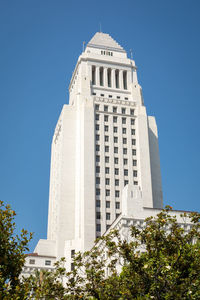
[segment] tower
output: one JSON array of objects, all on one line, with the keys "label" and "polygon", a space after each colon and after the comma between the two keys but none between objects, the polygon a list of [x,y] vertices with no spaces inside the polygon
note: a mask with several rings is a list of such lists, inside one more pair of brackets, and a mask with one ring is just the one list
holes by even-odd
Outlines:
[{"label": "tower", "polygon": [[106,231],[114,220],[120,215],[122,204],[122,193],[125,186],[130,185],[136,186],[140,190],[142,205],[149,208],[162,208],[162,193],[160,169],[157,128],[155,118],[147,115],[142,96],[142,91],[137,79],[137,69],[134,60],[128,58],[125,50],[109,35],[98,31],[87,45],[85,49],[78,59],[69,87],[69,105],[64,105],[58,121],[52,141],[48,229],[47,240],[40,240],[34,251],[41,255],[49,255],[59,258],[63,256],[70,258],[74,251],[80,251],[88,250],[92,247],[95,239]]}]

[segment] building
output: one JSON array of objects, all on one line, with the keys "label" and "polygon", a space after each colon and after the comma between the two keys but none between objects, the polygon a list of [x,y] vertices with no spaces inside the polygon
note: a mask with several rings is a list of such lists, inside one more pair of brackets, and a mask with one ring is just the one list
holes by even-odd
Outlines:
[{"label": "building", "polygon": [[78,59],[69,87],[69,105],[64,105],[59,118],[52,141],[51,160],[50,188],[48,222],[48,232],[46,240],[39,240],[32,256],[27,256],[27,264],[42,257],[45,262],[48,258],[52,256],[51,265],[55,259],[66,257],[68,268],[71,263],[71,254],[77,251],[89,250],[93,245],[96,238],[106,232],[112,223],[126,212],[130,201],[126,190],[131,189],[131,193],[140,195],[140,206],[147,208],[152,212],[163,207],[157,128],[155,118],[147,115],[142,95],[142,90],[137,79],[137,68],[133,59],[128,58],[125,50],[109,35],[98,31],[90,41]]}]

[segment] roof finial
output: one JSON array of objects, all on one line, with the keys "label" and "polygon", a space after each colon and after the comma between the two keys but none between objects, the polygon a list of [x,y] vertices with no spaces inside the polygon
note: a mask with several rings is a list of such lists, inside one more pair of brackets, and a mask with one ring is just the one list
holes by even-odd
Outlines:
[{"label": "roof finial", "polygon": [[101,27],[101,21],[99,24],[99,32],[102,32]]},{"label": "roof finial", "polygon": [[83,53],[85,49],[85,41],[83,41]]},{"label": "roof finial", "polygon": [[132,60],[133,58],[133,54],[132,49],[130,49],[130,54]]}]

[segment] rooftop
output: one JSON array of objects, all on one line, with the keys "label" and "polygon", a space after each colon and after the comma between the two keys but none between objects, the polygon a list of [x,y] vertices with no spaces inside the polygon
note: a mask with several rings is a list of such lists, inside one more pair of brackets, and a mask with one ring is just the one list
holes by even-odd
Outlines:
[{"label": "rooftop", "polygon": [[116,42],[110,35],[102,32],[97,32],[92,38],[87,45],[88,47],[99,48],[105,49],[108,50],[121,52],[125,52],[125,51],[121,46],[121,45]]}]

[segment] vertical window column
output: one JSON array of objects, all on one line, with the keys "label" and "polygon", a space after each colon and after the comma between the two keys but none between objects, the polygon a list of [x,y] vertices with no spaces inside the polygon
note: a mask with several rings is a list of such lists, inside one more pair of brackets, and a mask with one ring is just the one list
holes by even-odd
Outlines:
[{"label": "vertical window column", "polygon": [[104,73],[103,78],[104,76],[103,80],[104,78],[103,82],[103,86],[107,87],[108,85],[108,79],[107,75],[108,69],[104,67],[103,71]]},{"label": "vertical window column", "polygon": [[116,87],[115,76],[115,69],[112,69],[111,72],[111,85],[114,89]]},{"label": "vertical window column", "polygon": [[103,86],[104,84],[104,71],[103,67],[100,67],[99,70],[99,76],[100,82],[100,86]]},{"label": "vertical window column", "polygon": [[96,85],[100,86],[98,85],[100,85],[99,72],[99,68],[100,67],[96,66],[96,77],[95,75],[96,81]]},{"label": "vertical window column", "polygon": [[96,70],[95,66],[92,66],[92,85],[96,85]]},{"label": "vertical window column", "polygon": [[122,89],[123,89],[123,70],[119,70],[119,88]]}]

